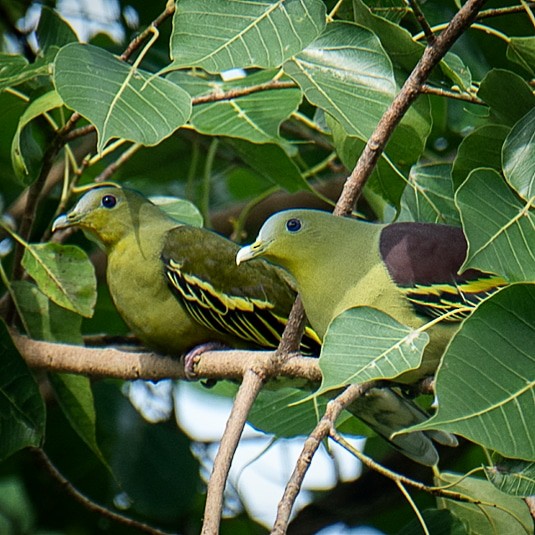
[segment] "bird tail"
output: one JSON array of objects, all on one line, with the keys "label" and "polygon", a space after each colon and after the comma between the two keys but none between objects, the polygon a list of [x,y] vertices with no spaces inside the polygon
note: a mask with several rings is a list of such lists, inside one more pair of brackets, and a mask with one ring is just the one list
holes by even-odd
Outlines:
[{"label": "bird tail", "polygon": [[352,403],[347,410],[363,421],[372,429],[387,440],[397,449],[407,457],[421,464],[432,466],[438,464],[439,456],[433,442],[452,447],[457,446],[457,439],[451,434],[439,431],[415,432],[391,436],[396,432],[427,420],[429,415],[419,407],[411,400],[407,399],[390,388],[373,388]]}]

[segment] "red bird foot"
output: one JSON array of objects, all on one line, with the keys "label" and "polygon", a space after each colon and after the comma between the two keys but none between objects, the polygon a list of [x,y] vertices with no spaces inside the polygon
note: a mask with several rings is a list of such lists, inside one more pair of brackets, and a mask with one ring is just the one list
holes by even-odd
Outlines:
[{"label": "red bird foot", "polygon": [[184,356],[184,367],[185,375],[187,380],[193,381],[198,379],[195,368],[202,354],[208,351],[227,349],[229,348],[220,342],[208,342],[197,346],[187,352]]}]

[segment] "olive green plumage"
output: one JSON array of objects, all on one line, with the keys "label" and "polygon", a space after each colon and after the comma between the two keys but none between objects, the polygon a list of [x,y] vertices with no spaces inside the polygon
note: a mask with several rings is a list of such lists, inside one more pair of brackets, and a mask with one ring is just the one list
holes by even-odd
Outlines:
[{"label": "olive green plumage", "polygon": [[[372,224],[313,210],[289,210],[272,215],[263,225],[254,244],[241,249],[236,259],[239,264],[257,257],[264,257],[287,269],[294,278],[311,326],[323,338],[331,321],[345,310],[358,306],[370,306],[385,312],[403,324],[417,329],[432,318],[448,313],[448,321],[442,321],[429,330],[430,341],[424,353],[423,366],[414,372],[405,374],[397,380],[408,382],[434,371],[447,344],[458,328],[458,321],[482,299],[507,282],[497,276],[473,270],[458,274],[466,254],[466,242],[460,229],[443,225],[408,223],[386,225]],[[374,388],[348,408],[379,433],[388,439],[407,456],[424,464],[433,465],[439,460],[431,439],[446,445],[456,445],[456,438],[443,432],[412,433],[390,438],[392,433],[423,421],[428,416],[412,402],[402,397],[397,391],[387,388]]]},{"label": "olive green plumage", "polygon": [[[109,185],[89,190],[68,213],[55,219],[53,230],[76,226],[104,249],[108,256],[107,281],[114,304],[129,327],[146,346],[166,354],[179,355],[197,345],[211,341],[219,341],[231,345],[275,348],[278,343],[296,295],[284,271],[262,260],[248,266],[237,267],[234,260],[239,246],[212,231],[183,224],[168,216],[163,210],[135,191]],[[305,352],[319,352],[318,337],[309,328],[302,345]]]},{"label": "olive green plumage", "polygon": [[[356,306],[370,306],[385,312],[404,325],[417,328],[428,322],[430,318],[449,313],[448,320],[441,322],[430,330],[430,342],[424,354],[424,362],[417,375],[424,375],[434,371],[448,342],[458,328],[458,321],[483,298],[506,282],[494,275],[473,270],[457,275],[466,255],[466,242],[460,229],[444,225],[413,223],[402,223],[386,225],[374,224],[347,218],[336,217],[329,213],[313,210],[287,210],[274,215],[265,222],[253,244],[240,250],[237,257],[238,264],[256,257],[263,257],[285,268],[294,276],[311,326],[323,337],[331,321],[343,311]],[[403,377],[407,381],[414,378],[416,374],[408,374]]]}]

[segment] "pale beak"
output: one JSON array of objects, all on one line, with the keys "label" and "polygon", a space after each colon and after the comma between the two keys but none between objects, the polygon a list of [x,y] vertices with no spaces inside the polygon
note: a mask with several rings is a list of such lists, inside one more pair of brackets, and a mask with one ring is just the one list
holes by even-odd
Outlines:
[{"label": "pale beak", "polygon": [[63,215],[58,216],[54,221],[52,225],[52,232],[54,232],[58,230],[67,228],[70,226],[68,220],[67,215],[63,214]]},{"label": "pale beak", "polygon": [[245,262],[259,256],[263,253],[265,248],[265,244],[258,240],[252,244],[248,246],[242,247],[238,252],[236,256],[236,264],[239,265],[243,262]]}]

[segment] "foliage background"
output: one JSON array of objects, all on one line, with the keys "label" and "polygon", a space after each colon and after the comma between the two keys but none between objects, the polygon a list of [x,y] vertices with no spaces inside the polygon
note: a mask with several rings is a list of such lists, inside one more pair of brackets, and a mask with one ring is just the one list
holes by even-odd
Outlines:
[{"label": "foliage background", "polygon": [[[74,344],[105,342],[128,333],[110,302],[103,279],[103,258],[78,234],[68,239],[89,253],[99,282],[96,305],[92,267],[81,250],[49,244],[49,222],[74,201],[73,187],[109,178],[152,195],[179,196],[192,202],[203,216],[205,225],[247,243],[270,212],[291,206],[332,207],[369,136],[423,52],[421,28],[412,11],[402,1],[286,2],[251,3],[181,0],[172,20],[164,20],[150,49],[145,41],[128,53],[127,45],[166,8],[164,2],[108,2],[114,8],[113,33],[96,33],[85,46],[65,20],[76,8],[85,28],[101,16],[75,3],[0,2],[2,53],[0,57],[0,188],[3,215],[2,288],[13,294],[23,321],[18,327],[37,339]],[[481,306],[452,343],[436,382],[442,405],[431,425],[455,432],[473,441],[443,455],[443,468],[461,474],[485,464],[488,480],[474,477],[460,484],[460,492],[500,506],[500,510],[463,507],[422,494],[416,497],[433,533],[464,532],[530,532],[532,520],[522,498],[534,494],[533,475],[533,400],[535,320],[534,127],[535,18],[533,2],[486,2],[487,15],[458,41],[424,86],[424,90],[396,130],[367,185],[357,208],[366,218],[462,224],[470,246],[466,265],[502,274],[513,284]],[[7,533],[128,533],[134,531],[88,511],[51,482],[51,469],[33,447],[42,447],[48,459],[77,488],[97,503],[125,508],[127,515],[166,529],[195,534],[200,528],[204,490],[189,440],[170,418],[155,425],[144,420],[125,397],[123,381],[29,372],[4,326],[2,332],[0,455],[0,531]],[[369,523],[389,533],[420,531],[412,512],[393,485],[385,490],[383,479],[371,470],[358,480],[322,494],[293,520],[292,533],[310,533],[341,520],[350,525]],[[392,455],[377,439],[370,439],[367,452],[397,471],[428,482],[432,475]],[[439,29],[453,17],[457,3],[428,0],[420,5],[429,24]],[[286,426],[285,408],[291,392],[260,425],[281,435],[297,433]],[[251,533],[264,530],[244,513],[223,523],[222,531]],[[45,268],[68,259],[67,288],[51,284]],[[244,67],[247,75],[224,82],[221,72]],[[260,418],[271,401],[267,393],[250,418]],[[181,217],[198,217],[191,205],[181,205]],[[14,250],[17,235],[32,244]],[[75,126],[68,122],[73,109],[81,115]],[[11,313],[4,297],[1,310],[8,321]],[[363,432],[354,422],[345,424],[348,432]],[[345,384],[347,377],[333,376],[331,384]],[[300,435],[312,426],[300,421]],[[228,386],[219,386],[221,395],[229,395]]]}]

